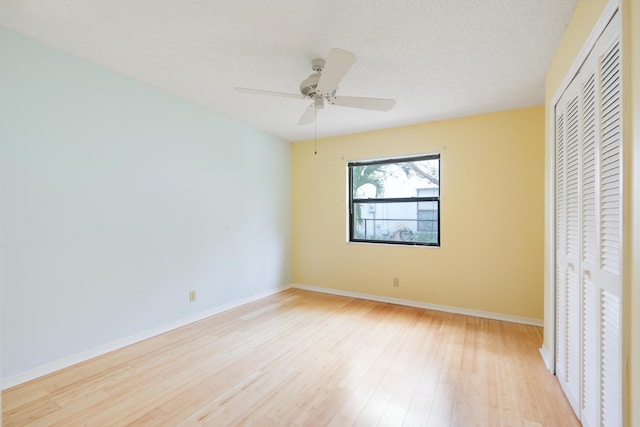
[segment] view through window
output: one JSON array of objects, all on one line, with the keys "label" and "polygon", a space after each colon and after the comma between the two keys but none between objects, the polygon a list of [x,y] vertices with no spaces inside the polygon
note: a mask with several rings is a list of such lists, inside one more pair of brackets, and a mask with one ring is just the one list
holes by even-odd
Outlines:
[{"label": "view through window", "polygon": [[440,246],[440,154],[432,154],[413,157],[366,161],[348,162],[349,176],[349,231],[350,241],[394,244]]}]

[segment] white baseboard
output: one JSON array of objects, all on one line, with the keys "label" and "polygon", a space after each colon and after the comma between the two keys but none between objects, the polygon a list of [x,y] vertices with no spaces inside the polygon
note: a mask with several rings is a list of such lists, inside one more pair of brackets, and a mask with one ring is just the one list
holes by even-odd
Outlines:
[{"label": "white baseboard", "polygon": [[8,377],[0,379],[0,390],[4,390],[71,366],[105,354],[110,352],[144,340],[187,325],[217,314],[274,294],[291,287],[290,285],[286,285],[273,290],[264,292],[207,310],[185,318],[128,337],[66,357]]},{"label": "white baseboard", "polygon": [[547,369],[550,373],[555,373],[554,366],[554,361],[550,353],[547,348],[543,345],[539,350],[540,353],[545,365]]},{"label": "white baseboard", "polygon": [[543,320],[539,319],[509,315],[505,314],[481,311],[449,306],[428,303],[410,300],[346,291],[335,289],[299,284],[292,284],[291,287],[306,290],[356,298],[407,306],[445,312],[484,318],[542,327],[543,325]]}]

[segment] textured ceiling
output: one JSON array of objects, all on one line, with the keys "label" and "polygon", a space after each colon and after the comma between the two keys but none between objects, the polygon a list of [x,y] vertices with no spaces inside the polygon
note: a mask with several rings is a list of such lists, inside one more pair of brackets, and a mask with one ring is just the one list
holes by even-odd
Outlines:
[{"label": "textured ceiling", "polygon": [[331,48],[338,47],[354,52],[358,60],[339,86],[339,95],[396,98],[397,104],[389,113],[330,106],[319,112],[316,128],[318,138],[542,104],[544,100],[544,75],[578,0],[268,0],[1,0],[0,5],[0,25],[243,122],[290,141],[313,139],[315,125],[297,126],[297,122],[310,101],[237,93],[232,88],[240,86],[298,94],[299,83],[312,73],[310,60],[325,56]]}]

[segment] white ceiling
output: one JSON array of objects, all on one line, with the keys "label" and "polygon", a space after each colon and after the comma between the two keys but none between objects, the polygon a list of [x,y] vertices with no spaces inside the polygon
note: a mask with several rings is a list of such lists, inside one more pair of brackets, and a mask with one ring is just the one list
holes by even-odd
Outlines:
[{"label": "white ceiling", "polygon": [[311,101],[236,93],[232,88],[240,86],[298,94],[299,83],[312,73],[310,60],[324,56],[336,46],[356,53],[357,61],[340,85],[339,95],[396,98],[397,104],[389,113],[330,106],[319,112],[316,129],[318,138],[542,104],[544,102],[544,75],[578,0],[124,0],[1,0],[0,5],[0,25],[233,118],[290,141],[313,139],[315,125],[297,126],[297,121]]}]

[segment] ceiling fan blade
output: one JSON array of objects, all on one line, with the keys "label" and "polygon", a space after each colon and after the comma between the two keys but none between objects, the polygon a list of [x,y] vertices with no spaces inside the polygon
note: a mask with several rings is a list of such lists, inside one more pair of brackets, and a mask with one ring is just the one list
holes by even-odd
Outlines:
[{"label": "ceiling fan blade", "polygon": [[339,48],[334,48],[329,53],[322,71],[320,79],[317,85],[317,92],[322,96],[331,96],[337,88],[340,82],[353,65],[355,63],[356,57],[353,53]]},{"label": "ceiling fan blade", "polygon": [[306,97],[301,94],[294,94],[274,91],[270,91],[255,89],[240,87],[233,88],[238,92],[243,93],[263,95],[273,96],[286,97],[302,99]]},{"label": "ceiling fan blade", "polygon": [[328,102],[333,105],[356,108],[366,109],[380,111],[389,111],[395,105],[396,101],[392,99],[358,97],[340,96],[328,98]]},{"label": "ceiling fan blade", "polygon": [[313,123],[316,117],[316,112],[317,112],[316,108],[315,103],[312,103],[305,111],[298,121],[298,125],[304,125],[308,124]]}]

